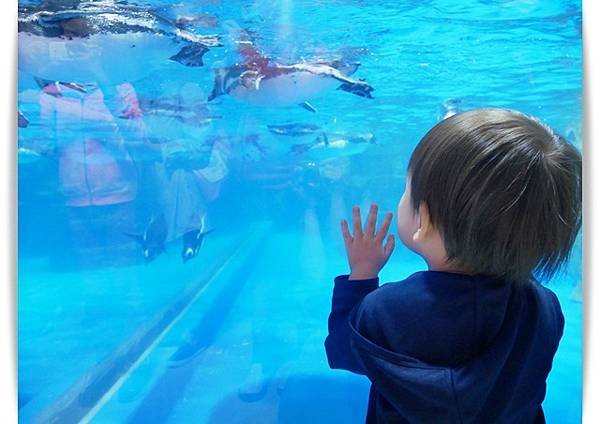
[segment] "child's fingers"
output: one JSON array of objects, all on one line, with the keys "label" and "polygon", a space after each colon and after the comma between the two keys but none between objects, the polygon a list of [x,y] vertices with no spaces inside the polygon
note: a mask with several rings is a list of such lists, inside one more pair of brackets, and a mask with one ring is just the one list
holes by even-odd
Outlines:
[{"label": "child's fingers", "polygon": [[369,211],[365,233],[367,235],[372,237],[375,233],[375,229],[377,217],[378,207],[376,204],[372,204]]},{"label": "child's fingers", "polygon": [[388,212],[386,215],[382,224],[376,235],[376,239],[380,242],[382,242],[385,238],[389,230],[391,223],[393,215],[392,213]]},{"label": "child's fingers", "polygon": [[352,237],[349,231],[349,229],[347,221],[344,218],[341,222],[341,229],[344,241],[347,247],[352,241]]},{"label": "child's fingers", "polygon": [[395,239],[393,234],[390,234],[388,237],[386,242],[384,246],[384,253],[386,261],[388,260],[392,253],[394,249],[395,245]]},{"label": "child's fingers", "polygon": [[363,236],[361,219],[360,212],[360,208],[356,205],[353,209],[352,213],[353,217],[353,227],[354,237],[361,237]]}]

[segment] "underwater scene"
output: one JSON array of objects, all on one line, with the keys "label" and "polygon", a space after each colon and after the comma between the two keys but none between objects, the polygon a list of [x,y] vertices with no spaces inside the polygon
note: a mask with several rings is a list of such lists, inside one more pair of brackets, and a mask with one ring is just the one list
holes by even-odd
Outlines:
[{"label": "underwater scene", "polygon": [[[328,368],[324,346],[334,277],[349,271],[339,224],[357,204],[365,211],[372,202],[394,213],[404,190],[408,161],[415,146],[433,124],[459,112],[485,106],[515,109],[537,117],[582,149],[582,2],[571,0],[279,0],[201,0],[197,1],[49,0],[18,2],[18,379],[19,422],[25,423],[363,423],[370,389],[366,377]],[[545,284],[558,295],[565,317],[565,331],[548,380],[544,410],[548,423],[581,422],[582,374],[582,339],[581,242],[579,238],[566,268]],[[398,281],[427,266],[420,257],[399,243],[380,276],[381,282]]]}]

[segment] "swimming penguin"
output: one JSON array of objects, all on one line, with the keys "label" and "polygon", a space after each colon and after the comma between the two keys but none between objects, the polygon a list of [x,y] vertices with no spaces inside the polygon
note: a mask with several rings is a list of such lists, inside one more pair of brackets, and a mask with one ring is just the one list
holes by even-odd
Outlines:
[{"label": "swimming penguin", "polygon": [[155,139],[174,140],[184,139],[197,140],[204,139],[209,132],[210,125],[217,120],[221,120],[222,116],[214,114],[207,107],[204,98],[202,103],[196,102],[183,104],[177,97],[154,97],[138,96],[138,114],[130,113],[130,109],[124,109],[117,115],[121,120],[134,119],[141,115],[148,133]]},{"label": "swimming penguin", "polygon": [[268,129],[273,133],[277,135],[294,136],[299,136],[311,134],[320,129],[320,127],[316,125],[312,124],[296,123],[290,123],[292,124],[267,125]]},{"label": "swimming penguin", "polygon": [[[172,97],[173,98],[165,97],[160,98],[152,97],[139,97],[139,106],[145,119],[152,117],[162,117],[178,123],[198,127],[202,127],[208,125],[214,121],[223,118],[219,115],[212,114],[205,103],[194,103],[187,105],[181,104],[180,98]],[[122,115],[118,117],[124,119],[128,119],[128,116]]]},{"label": "swimming penguin", "polygon": [[263,106],[287,106],[297,104],[312,112],[317,110],[307,102],[325,91],[337,87],[342,90],[367,98],[372,98],[373,87],[363,80],[355,79],[348,77],[358,69],[358,63],[341,60],[305,62],[291,65],[285,65],[274,63],[260,52],[250,41],[239,41],[240,53],[244,59],[243,63],[224,68],[216,69],[213,89],[208,98],[210,102],[224,93],[246,102]]},{"label": "swimming penguin", "polygon": [[165,244],[167,236],[167,226],[165,217],[163,213],[152,217],[145,230],[142,235],[128,233],[124,233],[133,238],[142,246],[144,259],[146,263],[148,263],[155,259],[159,254],[165,251]]},{"label": "swimming penguin", "polygon": [[47,0],[39,4],[20,4],[18,16],[19,69],[29,74],[55,81],[80,81],[85,82],[100,81],[115,84],[138,79],[151,73],[164,64],[166,57],[187,66],[202,66],[204,54],[212,47],[221,46],[218,35],[198,35],[179,27],[176,20],[166,18],[156,10],[116,0],[51,1]]},{"label": "swimming penguin", "polygon": [[183,235],[183,243],[182,258],[184,263],[193,258],[197,255],[203,242],[204,236],[215,230],[213,229],[205,230],[204,217],[202,219],[201,228],[188,231]]},{"label": "swimming penguin", "polygon": [[55,81],[49,80],[34,76],[33,78],[38,86],[44,93],[49,95],[53,97],[59,98],[63,96],[61,89],[61,87],[65,87],[81,93],[87,93],[87,90],[85,86],[76,82],[69,82]]},{"label": "swimming penguin", "polygon": [[291,146],[290,151],[293,155],[302,157],[312,161],[317,162],[339,157],[360,154],[366,151],[368,147],[376,143],[375,136],[371,133],[341,134],[327,134],[324,132],[311,143],[295,144]]}]

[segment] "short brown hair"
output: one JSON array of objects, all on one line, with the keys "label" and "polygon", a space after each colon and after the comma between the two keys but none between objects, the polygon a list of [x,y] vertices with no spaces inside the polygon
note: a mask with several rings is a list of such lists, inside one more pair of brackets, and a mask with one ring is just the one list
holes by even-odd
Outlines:
[{"label": "short brown hair", "polygon": [[534,277],[548,279],[566,262],[581,225],[581,156],[577,149],[536,119],[514,111],[499,109],[478,109],[455,115],[437,124],[421,140],[412,155],[409,164],[413,206],[415,210],[424,202],[429,208],[432,225],[441,232],[449,260],[461,265],[469,272],[495,276],[518,282],[526,281]]}]

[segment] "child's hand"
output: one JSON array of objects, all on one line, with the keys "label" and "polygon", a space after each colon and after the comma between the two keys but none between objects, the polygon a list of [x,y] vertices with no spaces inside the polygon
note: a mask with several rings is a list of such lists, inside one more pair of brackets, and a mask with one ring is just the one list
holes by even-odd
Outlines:
[{"label": "child's hand", "polygon": [[349,279],[352,280],[376,278],[393,251],[395,244],[394,236],[390,234],[384,246],[382,244],[388,232],[392,218],[392,213],[387,213],[383,223],[376,233],[375,229],[377,217],[378,206],[374,204],[370,208],[365,231],[363,234],[359,207],[353,207],[353,228],[354,236],[351,236],[346,219],[341,221],[341,227],[351,271]]}]

